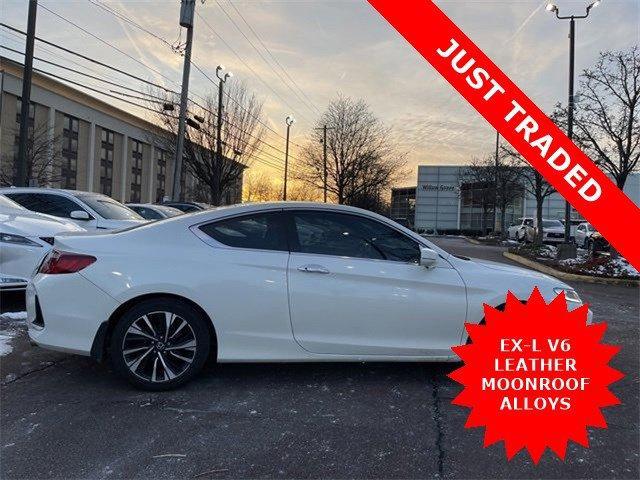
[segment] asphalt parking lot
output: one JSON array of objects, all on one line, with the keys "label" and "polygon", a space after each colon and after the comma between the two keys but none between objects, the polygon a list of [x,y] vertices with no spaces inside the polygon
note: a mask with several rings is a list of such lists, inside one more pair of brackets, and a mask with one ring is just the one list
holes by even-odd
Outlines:
[{"label": "asphalt parking lot", "polygon": [[[11,342],[13,351],[0,359],[0,478],[480,478],[639,478],[640,297],[638,288],[578,283],[574,285],[594,310],[595,320],[609,322],[606,341],[624,347],[611,363],[627,375],[611,387],[623,404],[603,411],[610,428],[589,430],[591,449],[572,444],[563,463],[548,452],[536,468],[524,452],[508,463],[501,443],[482,449],[483,430],[463,428],[468,410],[450,404],[461,388],[445,376],[454,366],[431,364],[376,364],[232,365],[212,366],[201,377],[179,390],[166,393],[148,393],[135,390],[111,374],[108,367],[84,358],[29,347],[20,321],[4,318],[0,323],[0,333],[19,332]],[[436,242],[453,253],[505,262],[501,247],[476,246],[457,238],[439,238]]]}]

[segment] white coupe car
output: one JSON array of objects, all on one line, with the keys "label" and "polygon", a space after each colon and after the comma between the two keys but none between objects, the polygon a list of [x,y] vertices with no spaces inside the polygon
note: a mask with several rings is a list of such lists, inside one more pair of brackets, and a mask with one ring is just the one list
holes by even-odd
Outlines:
[{"label": "white coupe car", "polygon": [[33,276],[44,257],[50,250],[54,242],[54,236],[66,233],[76,233],[86,231],[73,223],[51,216],[33,212],[26,209],[4,196],[0,194],[0,274],[4,278],[21,279],[25,282]]},{"label": "white coupe car", "polygon": [[548,301],[563,291],[573,307],[583,304],[575,291],[558,280],[533,271],[451,255],[415,233],[382,216],[352,207],[309,203],[263,203],[232,206],[175,217],[123,231],[94,236],[67,236],[56,239],[54,248],[27,289],[28,324],[31,341],[44,347],[101,358],[109,357],[116,371],[139,387],[160,391],[182,384],[197,374],[209,357],[221,362],[377,361],[456,361],[451,347],[465,342],[464,321],[477,323],[483,320],[483,302],[497,307],[504,304],[507,290],[526,300],[536,285]]}]

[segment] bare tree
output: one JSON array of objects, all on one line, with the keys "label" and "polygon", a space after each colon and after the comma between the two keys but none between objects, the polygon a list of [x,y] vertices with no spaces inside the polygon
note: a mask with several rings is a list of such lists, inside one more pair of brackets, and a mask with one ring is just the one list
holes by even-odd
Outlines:
[{"label": "bare tree", "polygon": [[[190,106],[190,125],[186,127],[185,140],[185,153],[184,160],[187,171],[195,177],[197,183],[205,189],[207,201],[214,205],[222,204],[226,193],[238,186],[246,169],[260,152],[262,139],[265,133],[263,122],[263,106],[254,95],[249,93],[245,84],[229,81],[226,87],[228,94],[223,97],[222,126],[222,159],[218,158],[216,150],[217,142],[218,99],[217,92],[206,97],[202,103]],[[168,151],[175,154],[175,139],[178,129],[178,120],[175,116],[167,115],[162,111],[162,104],[154,103],[161,123],[168,133],[160,138]],[[198,122],[193,120],[197,115],[203,122]],[[168,103],[175,100],[167,98]]]},{"label": "bare tree", "polygon": [[364,101],[340,96],[331,102],[327,109],[318,120],[309,142],[302,152],[303,170],[296,175],[319,190],[323,188],[324,163],[323,158],[323,136],[322,127],[326,124],[328,128],[327,141],[327,191],[334,195],[338,203],[354,205],[368,192],[385,190],[402,175],[401,171],[405,164],[403,156],[399,154],[390,139],[390,131],[373,113]]},{"label": "bare tree", "polygon": [[243,200],[247,202],[259,202],[270,201],[280,199],[281,195],[280,189],[268,175],[264,172],[249,172],[244,178],[243,185],[244,189],[243,196]]},{"label": "bare tree", "polygon": [[[629,175],[639,167],[640,147],[640,49],[636,46],[625,52],[602,52],[593,68],[584,70],[580,80],[579,100],[575,106],[575,141],[590,157],[615,179],[617,186],[622,189]],[[566,111],[563,110],[562,121],[566,124]]]},{"label": "bare tree", "polygon": [[[312,185],[306,182],[298,180],[296,182],[295,180],[289,184],[288,189],[287,198],[292,201],[318,201],[320,198],[320,191]],[[277,191],[281,192],[282,188]]]},{"label": "bare tree", "polygon": [[[43,187],[52,185],[61,180],[62,156],[60,137],[53,134],[46,124],[35,126],[29,135],[26,149],[27,177],[28,183]],[[17,176],[17,167],[13,152],[7,152],[2,154],[2,167],[0,171],[0,186],[10,186],[15,184]],[[19,135],[19,130],[15,129],[14,135]]]}]

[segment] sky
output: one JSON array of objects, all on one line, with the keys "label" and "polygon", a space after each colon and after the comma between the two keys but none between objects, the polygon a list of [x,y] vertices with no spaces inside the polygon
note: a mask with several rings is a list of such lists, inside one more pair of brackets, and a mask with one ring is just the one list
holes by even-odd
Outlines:
[{"label": "sky", "polygon": [[[293,157],[297,156],[297,146],[306,142],[318,116],[338,94],[365,100],[377,116],[393,130],[390,139],[407,158],[407,171],[397,185],[416,185],[417,165],[465,164],[494,150],[495,130],[364,0],[231,0],[197,0],[194,34],[193,61],[211,78],[215,78],[215,67],[221,63],[263,101],[266,123],[276,132],[285,132],[285,117],[291,113],[297,120],[291,131]],[[37,35],[152,81],[179,90],[182,72],[182,58],[153,36],[127,24],[99,7],[101,3],[142,25],[145,29],[173,43],[179,36],[179,2],[175,0],[146,1],[138,0],[39,0]],[[544,0],[435,0],[439,7],[543,110],[549,112],[558,101],[566,102],[568,75],[568,24],[546,11]],[[624,50],[640,43],[640,0],[605,0],[576,26],[576,73],[592,65],[602,50]],[[266,162],[254,161],[254,168],[275,176],[282,173],[266,164],[283,164],[284,138],[269,130],[265,139],[278,150],[267,147]],[[0,15],[4,22],[26,31],[28,1],[4,0],[0,4]],[[36,43],[36,56],[78,68],[70,62],[88,63]],[[191,69],[190,93],[204,96],[216,87],[197,70]],[[562,14],[583,13],[588,1],[556,1]],[[141,84],[93,65],[88,68],[106,77],[144,91]],[[25,41],[0,29],[1,45],[23,50]],[[52,11],[115,46],[109,47],[45,9]],[[20,56],[3,50],[2,55],[21,60]],[[66,72],[59,72],[75,80],[87,80]]]}]

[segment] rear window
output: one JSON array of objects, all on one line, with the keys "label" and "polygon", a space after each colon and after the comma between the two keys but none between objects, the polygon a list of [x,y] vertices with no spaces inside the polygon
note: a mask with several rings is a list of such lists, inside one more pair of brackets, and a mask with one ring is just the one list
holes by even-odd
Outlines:
[{"label": "rear window", "polygon": [[289,251],[282,216],[279,212],[270,212],[240,216],[214,222],[199,227],[202,232],[219,242],[225,245],[238,248],[244,248],[266,250]]}]

